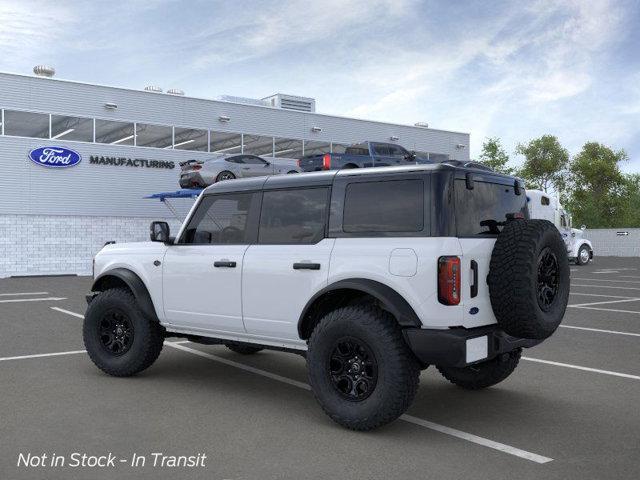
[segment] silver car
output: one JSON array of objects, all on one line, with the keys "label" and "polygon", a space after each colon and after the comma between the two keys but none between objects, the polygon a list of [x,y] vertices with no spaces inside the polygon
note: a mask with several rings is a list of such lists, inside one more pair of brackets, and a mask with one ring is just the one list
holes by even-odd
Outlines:
[{"label": "silver car", "polygon": [[259,156],[247,154],[218,155],[211,159],[205,160],[191,160],[180,163],[181,171],[179,184],[181,188],[205,187],[219,181],[240,178],[299,173],[302,172],[298,167],[295,159],[278,158],[268,157],[264,158]]}]

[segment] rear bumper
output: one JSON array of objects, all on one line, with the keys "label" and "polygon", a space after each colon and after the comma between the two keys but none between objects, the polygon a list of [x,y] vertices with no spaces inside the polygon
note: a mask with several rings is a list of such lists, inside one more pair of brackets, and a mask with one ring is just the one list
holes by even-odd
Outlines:
[{"label": "rear bumper", "polygon": [[190,172],[188,173],[181,174],[179,182],[181,188],[204,187],[208,186],[202,177],[200,173],[196,172]]},{"label": "rear bumper", "polygon": [[496,325],[469,329],[460,328],[443,330],[412,328],[403,329],[404,338],[411,349],[423,365],[435,365],[451,367],[464,367],[472,364],[490,360],[501,354],[510,352],[518,348],[529,348],[539,344],[544,340],[523,339],[510,336],[503,331]]}]

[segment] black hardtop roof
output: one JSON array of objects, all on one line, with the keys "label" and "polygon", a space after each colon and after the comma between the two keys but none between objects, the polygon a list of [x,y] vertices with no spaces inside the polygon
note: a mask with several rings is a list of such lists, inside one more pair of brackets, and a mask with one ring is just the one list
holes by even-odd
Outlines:
[{"label": "black hardtop roof", "polygon": [[444,163],[433,163],[435,164],[411,165],[391,167],[380,167],[334,170],[318,172],[312,172],[243,179],[228,180],[216,183],[206,188],[202,194],[210,194],[300,187],[331,186],[336,177],[356,177],[366,176],[371,178],[380,177],[388,177],[395,174],[419,173],[437,171],[448,171],[456,174],[456,178],[466,178],[466,173],[472,173],[476,179],[494,180],[498,183],[513,185],[517,178],[495,172]]}]

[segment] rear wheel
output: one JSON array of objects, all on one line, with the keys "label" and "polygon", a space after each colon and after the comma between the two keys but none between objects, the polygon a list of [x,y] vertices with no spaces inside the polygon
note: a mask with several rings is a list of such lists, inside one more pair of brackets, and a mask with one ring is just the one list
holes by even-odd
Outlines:
[{"label": "rear wheel", "polygon": [[245,355],[249,355],[254,354],[264,349],[260,347],[256,347],[248,345],[232,343],[226,343],[225,346],[230,350],[236,353]]},{"label": "rear wheel", "polygon": [[128,290],[120,288],[107,290],[97,295],[88,306],[83,325],[83,337],[86,350],[94,364],[109,375],[118,376],[130,376],[140,372],[153,364],[161,352],[164,339],[164,328],[157,322],[146,318],[139,308],[133,294]]},{"label": "rear wheel", "polygon": [[448,380],[452,383],[466,389],[475,390],[486,388],[494,385],[504,380],[514,371],[518,364],[521,356],[521,348],[511,352],[503,354],[491,360],[462,368],[437,366],[438,371]]},{"label": "rear wheel", "polygon": [[234,174],[231,172],[227,171],[223,171],[218,174],[216,178],[216,182],[217,182],[225,180],[231,180],[236,178]]},{"label": "rear wheel", "polygon": [[286,174],[296,174],[300,172],[295,171],[291,170],[293,171],[286,172],[288,173]]},{"label": "rear wheel", "polygon": [[579,265],[586,265],[590,260],[590,253],[589,249],[586,245],[582,245],[579,250],[576,259],[576,263]]},{"label": "rear wheel", "polygon": [[420,368],[417,361],[404,342],[400,329],[391,315],[373,306],[360,304],[349,306],[332,311],[324,316],[314,330],[309,341],[307,360],[310,383],[315,397],[325,412],[339,424],[353,430],[371,430],[394,420],[404,413],[414,399],[418,387]]}]

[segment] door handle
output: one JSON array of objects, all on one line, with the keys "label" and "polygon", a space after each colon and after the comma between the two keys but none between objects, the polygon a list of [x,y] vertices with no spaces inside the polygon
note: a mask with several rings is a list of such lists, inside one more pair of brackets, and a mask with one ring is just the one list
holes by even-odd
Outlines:
[{"label": "door handle", "polygon": [[248,170],[251,168],[249,167],[242,167],[242,170]]},{"label": "door handle", "polygon": [[214,267],[218,268],[222,267],[229,268],[235,268],[236,266],[236,262],[234,261],[215,261],[214,263]]},{"label": "door handle", "polygon": [[471,298],[476,297],[478,293],[478,265],[476,261],[475,260],[471,260],[471,268],[473,276],[473,283],[470,288],[471,292]]},{"label": "door handle", "polygon": [[299,262],[293,264],[293,269],[296,270],[300,270],[304,269],[311,270],[320,270],[321,266],[321,264],[317,263],[311,263]]}]

